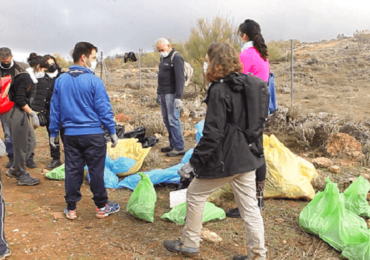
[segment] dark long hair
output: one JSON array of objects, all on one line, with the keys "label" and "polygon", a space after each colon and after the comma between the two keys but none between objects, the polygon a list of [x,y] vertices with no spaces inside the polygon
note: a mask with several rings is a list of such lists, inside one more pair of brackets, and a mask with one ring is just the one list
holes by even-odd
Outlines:
[{"label": "dark long hair", "polygon": [[250,41],[253,41],[253,44],[256,49],[264,60],[267,60],[268,56],[268,53],[267,46],[263,37],[261,33],[261,29],[259,24],[253,20],[249,19],[246,19],[239,27],[239,31],[240,35],[245,33],[248,37]]},{"label": "dark long hair", "polygon": [[31,53],[28,59],[27,60],[30,66],[30,67],[35,68],[38,64],[40,68],[49,68],[49,65],[46,59],[42,56],[40,56],[35,53]]}]

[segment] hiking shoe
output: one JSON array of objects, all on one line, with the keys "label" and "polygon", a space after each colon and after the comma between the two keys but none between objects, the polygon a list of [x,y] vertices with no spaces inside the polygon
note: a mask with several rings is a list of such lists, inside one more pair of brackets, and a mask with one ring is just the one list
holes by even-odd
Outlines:
[{"label": "hiking shoe", "polygon": [[2,260],[11,255],[11,252],[9,248],[6,248],[5,252],[2,254],[0,254],[0,260]]},{"label": "hiking shoe", "polygon": [[11,168],[13,165],[14,161],[14,157],[9,157],[9,161],[5,166],[5,168]]},{"label": "hiking shoe", "polygon": [[11,178],[15,178],[15,179],[19,180],[19,177],[16,172],[14,168],[10,168],[6,173],[6,176]]},{"label": "hiking shoe", "polygon": [[178,240],[167,240],[163,242],[164,247],[169,251],[171,252],[175,252],[184,254],[186,256],[193,256],[198,254],[199,252],[199,248],[188,247],[181,243],[180,239],[176,239]]},{"label": "hiking shoe", "polygon": [[30,157],[26,162],[26,166],[29,168],[36,168],[37,166],[33,159],[33,158]]},{"label": "hiking shoe", "polygon": [[165,154],[169,157],[172,157],[180,155],[183,155],[187,152],[183,149],[181,150],[173,149],[173,150]]},{"label": "hiking shoe", "polygon": [[60,166],[61,164],[60,160],[58,159],[53,159],[49,165],[48,164],[47,169],[51,169],[50,170]]},{"label": "hiking shoe", "polygon": [[163,147],[161,148],[161,152],[167,153],[172,151],[173,149],[173,147],[169,146],[167,147]]},{"label": "hiking shoe", "polygon": [[40,183],[40,179],[34,178],[33,178],[28,174],[30,173],[26,173],[22,175],[19,178],[18,185],[21,186],[32,186],[36,185]]},{"label": "hiking shoe", "polygon": [[232,218],[241,218],[240,212],[238,208],[233,208],[235,209],[230,209],[226,211],[226,216]]},{"label": "hiking shoe", "polygon": [[104,218],[110,215],[111,214],[118,212],[120,209],[120,207],[118,203],[109,203],[104,206],[106,207],[101,208],[97,208],[96,211],[97,212],[96,215],[97,218]]},{"label": "hiking shoe", "polygon": [[68,210],[68,207],[66,207],[64,211],[64,215],[65,214],[67,219],[72,220],[76,219],[77,217],[77,213],[76,215],[77,210],[76,209],[74,210]]},{"label": "hiking shoe", "polygon": [[235,256],[234,255],[233,260],[248,260],[250,259],[246,256]]}]

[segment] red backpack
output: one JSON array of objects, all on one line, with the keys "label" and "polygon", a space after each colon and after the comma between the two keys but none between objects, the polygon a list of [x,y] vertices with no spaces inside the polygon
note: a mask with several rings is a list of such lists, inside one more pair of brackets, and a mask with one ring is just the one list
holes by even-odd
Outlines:
[{"label": "red backpack", "polygon": [[12,80],[10,75],[6,75],[8,76],[2,77],[0,79],[0,115],[3,115],[7,113],[13,108],[14,104],[13,102],[9,100],[9,96],[8,94],[11,84],[11,82]]}]

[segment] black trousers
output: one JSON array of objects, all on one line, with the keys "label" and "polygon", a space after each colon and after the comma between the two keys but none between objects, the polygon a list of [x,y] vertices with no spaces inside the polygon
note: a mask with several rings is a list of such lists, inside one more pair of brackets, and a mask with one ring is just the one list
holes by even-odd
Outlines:
[{"label": "black trousers", "polygon": [[80,188],[83,182],[84,174],[84,166],[87,165],[90,176],[90,189],[93,194],[93,198],[95,205],[99,208],[104,207],[108,200],[107,192],[104,183],[104,174],[106,151],[106,146],[104,134],[95,134],[93,135],[70,136],[66,135],[64,137],[65,165],[65,190],[66,192],[65,199],[68,205],[68,209],[72,210],[76,209],[76,204],[81,198]]},{"label": "black trousers", "polygon": [[1,170],[0,172],[0,255],[4,254],[7,249],[9,247],[6,241],[4,233],[4,228],[5,210],[5,203],[2,194],[2,189],[1,174]]}]

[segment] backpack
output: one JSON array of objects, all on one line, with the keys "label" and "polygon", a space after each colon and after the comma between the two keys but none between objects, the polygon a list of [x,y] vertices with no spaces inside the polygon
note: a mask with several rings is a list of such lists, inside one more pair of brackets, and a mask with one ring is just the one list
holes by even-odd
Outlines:
[{"label": "backpack", "polygon": [[269,88],[270,95],[269,110],[269,114],[273,114],[277,112],[277,104],[275,88],[275,77],[273,73],[270,73],[269,76],[268,84]]},{"label": "backpack", "polygon": [[[184,86],[188,86],[190,82],[190,80],[193,74],[193,69],[189,63],[184,61],[184,73],[185,79]],[[175,51],[174,52],[171,57],[171,67],[173,67],[173,59],[175,54],[179,52]],[[180,52],[179,54],[181,55]]]},{"label": "backpack", "polygon": [[10,101],[8,93],[12,82],[12,79],[10,75],[6,75],[8,76],[2,77],[0,79],[0,115],[3,115],[7,113],[13,108],[14,104],[12,101]]}]

